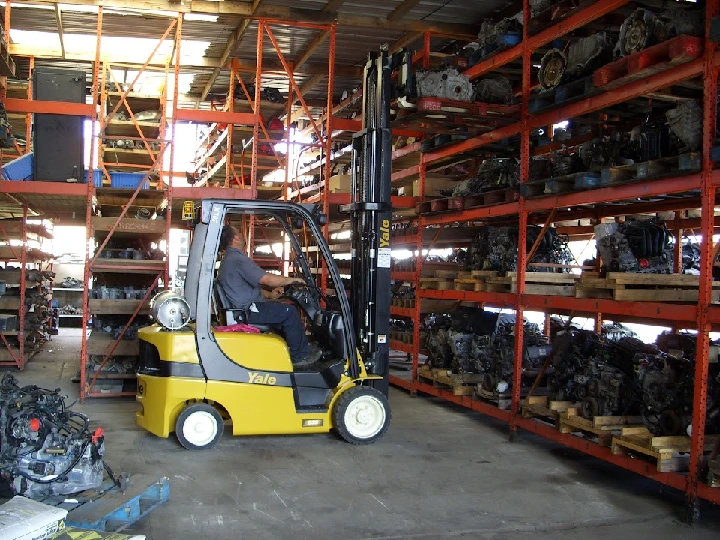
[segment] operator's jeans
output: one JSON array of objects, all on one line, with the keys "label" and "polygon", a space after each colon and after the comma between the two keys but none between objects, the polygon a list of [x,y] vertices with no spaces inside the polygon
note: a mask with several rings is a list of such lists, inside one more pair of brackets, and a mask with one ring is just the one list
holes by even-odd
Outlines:
[{"label": "operator's jeans", "polygon": [[305,329],[299,314],[294,305],[282,302],[264,301],[255,303],[258,313],[248,309],[248,324],[262,324],[272,326],[281,329],[289,348],[290,355],[292,363],[296,363],[310,353],[308,342],[305,333]]}]

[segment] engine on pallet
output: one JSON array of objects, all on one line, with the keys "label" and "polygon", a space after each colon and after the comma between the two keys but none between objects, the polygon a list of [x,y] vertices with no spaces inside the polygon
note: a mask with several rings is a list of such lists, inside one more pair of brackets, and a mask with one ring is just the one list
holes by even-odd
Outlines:
[{"label": "engine on pallet", "polygon": [[450,67],[440,71],[426,71],[420,70],[416,72],[416,85],[418,97],[433,97],[457,101],[472,102],[474,97],[474,91],[473,86],[469,79],[466,75],[459,73],[457,69]]},{"label": "engine on pallet", "polygon": [[5,374],[0,384],[0,477],[5,489],[14,494],[32,498],[40,498],[51,495],[66,495],[99,487],[103,480],[104,472],[103,456],[104,452],[104,438],[102,428],[91,433],[87,416],[69,410],[58,390],[48,390],[33,386],[20,387],[16,379],[10,374]]},{"label": "engine on pallet", "polygon": [[427,330],[426,348],[428,353],[428,363],[431,367],[449,369],[456,373],[481,373],[482,365],[478,363],[473,351],[473,341],[479,336],[491,335],[496,330],[499,321],[503,320],[508,316],[475,308],[467,308],[461,307],[449,314],[431,315],[425,318],[424,326]]},{"label": "engine on pallet", "polygon": [[[503,227],[487,226],[479,230],[468,252],[467,259],[468,270],[495,270],[500,272],[515,271],[517,266],[518,240],[518,227]],[[568,238],[558,234],[554,228],[548,227],[530,263],[543,264],[571,264],[573,258],[568,246]],[[526,250],[530,250],[542,230],[540,226],[528,226],[527,233]],[[535,271],[555,271],[554,267],[532,266],[528,270]]]},{"label": "engine on pallet", "polygon": [[654,121],[648,121],[641,125],[634,128],[630,131],[630,140],[627,149],[628,155],[638,162],[653,160],[677,154],[677,150],[672,143],[671,138],[670,130],[667,124]]},{"label": "engine on pallet", "polygon": [[629,16],[625,20],[621,25],[618,40],[614,49],[614,57],[622,57],[632,54],[658,43],[665,41],[668,37],[668,30],[664,21],[649,10],[642,8],[638,8]]},{"label": "engine on pallet", "polygon": [[[695,362],[696,336],[688,334],[679,334],[663,333],[657,338],[657,345],[660,350],[652,354],[638,354],[636,359],[637,365],[637,384],[642,397],[642,414],[645,425],[654,435],[669,436],[689,434],[692,420]],[[715,433],[720,427],[720,368],[717,361],[710,361],[707,386],[706,421],[706,432]],[[717,347],[711,347],[711,351],[717,351]]]},{"label": "engine on pallet", "polygon": [[567,48],[567,52],[554,48],[547,52],[542,59],[538,75],[538,79],[541,87],[546,90],[554,88],[564,83],[579,79],[591,73],[596,69],[611,60],[613,47],[607,32],[599,32],[590,36],[575,41]]},{"label": "engine on pallet", "polygon": [[506,18],[497,22],[487,19],[482,22],[478,34],[478,48],[470,49],[468,46],[468,66],[473,66],[486,56],[500,47],[519,43],[522,37],[522,23],[515,18]]},{"label": "engine on pallet", "polygon": [[[486,391],[491,392],[504,393],[512,386],[514,366],[515,334],[515,321],[507,320],[499,324],[496,332],[491,335],[479,336],[472,342],[472,351],[477,364],[477,372],[483,373],[482,388]],[[551,350],[548,338],[540,332],[537,325],[525,321],[523,336],[523,357],[521,379],[521,386],[530,386],[541,371],[544,364]],[[551,369],[546,374],[552,373]]]},{"label": "engine on pallet", "polygon": [[602,224],[595,227],[597,250],[603,261],[603,272],[627,272],[668,274],[673,272],[673,239],[672,235],[663,222],[656,219],[644,220],[629,219],[623,223]]},{"label": "engine on pallet", "polygon": [[471,178],[458,183],[452,190],[451,195],[456,197],[461,196],[466,196],[492,190],[518,186],[519,182],[519,164],[516,158],[493,158],[484,160],[481,164],[476,175]]},{"label": "engine on pallet", "polygon": [[672,132],[686,148],[694,152],[700,148],[702,143],[703,121],[703,111],[701,106],[694,100],[687,100],[680,103],[677,107],[666,112],[666,116],[669,127]]},{"label": "engine on pallet", "polygon": [[554,399],[581,403],[581,414],[586,417],[624,415],[629,414],[636,402],[633,359],[638,350],[644,350],[645,344],[634,338],[623,338],[617,341],[603,340],[592,331],[571,329],[558,333],[553,341],[551,362],[556,371],[548,378],[548,387]]}]

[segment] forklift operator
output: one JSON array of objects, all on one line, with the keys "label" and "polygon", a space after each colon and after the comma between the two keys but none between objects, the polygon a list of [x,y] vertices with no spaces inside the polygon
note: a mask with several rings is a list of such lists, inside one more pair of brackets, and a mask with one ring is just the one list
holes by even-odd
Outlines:
[{"label": "forklift operator", "polygon": [[241,309],[247,313],[246,323],[267,325],[281,329],[288,345],[291,359],[294,366],[306,366],[318,361],[323,351],[317,350],[311,351],[305,333],[304,325],[296,308],[291,304],[266,300],[263,289],[273,289],[293,284],[305,284],[304,280],[297,278],[291,278],[265,272],[244,253],[245,243],[244,239],[233,226],[227,225],[223,227],[220,239],[220,250],[226,251],[218,272],[218,283],[231,305],[231,309]]}]

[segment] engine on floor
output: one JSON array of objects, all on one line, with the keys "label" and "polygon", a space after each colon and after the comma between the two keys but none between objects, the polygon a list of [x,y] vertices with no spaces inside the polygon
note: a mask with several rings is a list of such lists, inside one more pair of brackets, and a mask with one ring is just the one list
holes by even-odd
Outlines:
[{"label": "engine on floor", "polygon": [[0,384],[0,477],[4,488],[14,494],[32,498],[40,498],[51,495],[66,495],[99,487],[104,477],[104,437],[101,427],[91,433],[88,416],[66,409],[65,398],[56,390],[48,390],[33,386],[20,387],[12,374],[5,374]]},{"label": "engine on floor", "polygon": [[597,250],[602,259],[604,272],[627,272],[664,274],[673,272],[673,237],[663,222],[654,219],[646,220],[629,219],[623,223],[602,224],[595,227]]},{"label": "engine on floor", "polygon": [[[514,227],[503,227],[487,226],[479,230],[468,253],[467,260],[468,269],[475,270],[495,270],[500,272],[515,271],[517,266],[518,240],[518,229]],[[571,264],[573,258],[568,246],[568,238],[558,234],[552,226],[546,230],[530,263],[539,265],[546,264]],[[528,226],[527,231],[526,250],[530,250],[542,230],[540,226]],[[530,271],[555,271],[555,267],[529,266]]]}]

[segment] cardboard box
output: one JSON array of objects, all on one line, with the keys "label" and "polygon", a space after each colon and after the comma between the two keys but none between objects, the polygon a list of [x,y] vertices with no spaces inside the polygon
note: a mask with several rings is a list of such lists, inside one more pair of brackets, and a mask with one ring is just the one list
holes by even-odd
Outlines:
[{"label": "cardboard box", "polygon": [[352,175],[335,175],[330,178],[330,184],[329,189],[331,193],[350,193],[352,182]]},{"label": "cardboard box", "polygon": [[[451,190],[458,184],[458,180],[441,176],[427,176],[425,183],[425,196],[430,197],[441,197],[448,196],[440,194],[440,190]],[[412,187],[403,187],[400,195],[419,197],[420,195],[420,180],[417,179],[413,181]]]},{"label": "cardboard box", "polygon": [[40,503],[21,496],[15,496],[11,500],[0,506],[0,538],[7,540],[39,540],[47,538],[64,528],[64,522],[69,511]]}]

